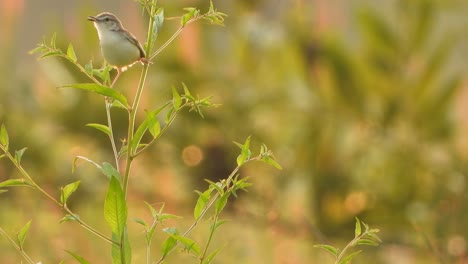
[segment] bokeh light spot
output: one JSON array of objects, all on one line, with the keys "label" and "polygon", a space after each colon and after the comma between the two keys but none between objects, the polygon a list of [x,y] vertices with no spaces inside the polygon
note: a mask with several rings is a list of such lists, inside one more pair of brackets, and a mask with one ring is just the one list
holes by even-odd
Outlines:
[{"label": "bokeh light spot", "polygon": [[185,147],[182,152],[182,158],[185,164],[189,166],[196,166],[200,164],[200,163],[203,159],[203,152],[200,148],[200,147],[194,145],[190,145],[190,146]]}]

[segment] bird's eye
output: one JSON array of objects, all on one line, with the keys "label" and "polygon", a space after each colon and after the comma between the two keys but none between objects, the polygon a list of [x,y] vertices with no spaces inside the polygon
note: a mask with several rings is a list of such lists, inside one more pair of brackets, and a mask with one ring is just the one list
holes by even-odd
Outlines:
[{"label": "bird's eye", "polygon": [[105,21],[109,21],[109,18],[105,18]]}]

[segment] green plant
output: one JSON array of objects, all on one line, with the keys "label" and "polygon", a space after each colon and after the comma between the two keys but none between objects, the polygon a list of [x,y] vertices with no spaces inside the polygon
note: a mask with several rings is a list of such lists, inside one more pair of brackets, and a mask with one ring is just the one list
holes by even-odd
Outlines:
[{"label": "green plant", "polygon": [[[362,250],[355,251],[351,253],[348,252],[353,248],[359,245],[363,245],[378,246],[381,241],[377,234],[380,231],[377,229],[372,229],[366,224],[362,222],[356,217],[355,236],[341,251],[337,248],[330,245],[315,245],[314,247],[320,248],[325,250],[333,255],[335,259],[335,264],[346,264],[351,262],[354,257],[362,252]],[[364,227],[364,230],[361,228]]]},{"label": "green plant", "polygon": [[[0,193],[7,191],[6,187],[27,186],[38,191],[63,210],[65,215],[59,222],[74,221],[93,234],[112,245],[112,263],[132,263],[131,242],[128,231],[128,205],[127,201],[129,180],[132,175],[132,162],[156,142],[168,129],[182,110],[194,111],[203,117],[203,108],[217,106],[210,101],[212,97],[200,98],[192,95],[188,88],[184,83],[182,95],[176,88],[172,87],[172,98],[158,108],[146,112],[146,118],[139,124],[135,121],[146,82],[146,77],[151,63],[143,65],[134,100],[130,101],[125,95],[112,87],[115,80],[111,81],[111,67],[105,64],[100,68],[94,68],[92,62],[83,65],[78,62],[78,58],[72,44],[64,51],[56,46],[56,35],[54,34],[49,42],[43,41],[30,53],[39,53],[41,58],[54,56],[64,58],[75,66],[90,79],[91,83],[70,84],[62,87],[85,90],[104,97],[107,120],[107,124],[93,123],[86,125],[106,134],[109,139],[114,158],[114,164],[106,162],[100,164],[87,157],[77,156],[73,163],[72,170],[76,170],[76,161],[82,160],[92,164],[107,177],[109,183],[104,203],[104,217],[111,230],[111,236],[106,235],[90,225],[76,213],[70,209],[67,202],[80,185],[80,180],[70,183],[60,188],[60,195],[56,197],[41,187],[21,164],[21,160],[26,148],[15,151],[11,150],[9,137],[5,124],[0,127],[0,148],[3,153],[0,158],[7,158],[21,174],[21,178],[7,180],[0,183]],[[194,223],[183,232],[174,227],[166,227],[161,230],[168,236],[161,246],[160,257],[158,263],[162,263],[177,246],[183,247],[184,251],[194,256],[199,263],[210,263],[222,248],[209,252],[209,247],[215,232],[225,222],[219,217],[227,203],[230,196],[237,196],[237,191],[246,189],[250,184],[247,178],[239,178],[239,168],[252,161],[262,161],[279,168],[268,148],[263,144],[257,156],[252,155],[249,137],[243,144],[235,143],[241,150],[237,160],[237,166],[227,178],[217,182],[208,181],[209,187],[205,192],[198,192],[199,196],[194,209]],[[138,0],[142,7],[149,17],[147,40],[145,47],[146,54],[152,54],[147,58],[151,61],[178,36],[187,25],[199,20],[206,20],[214,24],[223,25],[225,14],[217,11],[211,1],[208,12],[202,14],[198,8],[185,8],[186,13],[181,16],[179,27],[173,35],[154,52],[154,44],[164,20],[164,10],[158,6],[156,0]],[[176,215],[164,213],[162,205],[158,210],[147,203],[153,219],[150,224],[139,218],[134,218],[135,222],[143,226],[145,231],[146,253],[146,263],[152,263],[151,253],[153,249],[151,244],[158,226],[168,219],[177,218]],[[112,123],[112,109],[123,109],[128,116],[127,136],[119,147],[115,139]],[[0,232],[22,256],[27,263],[35,263],[24,249],[24,242],[31,220],[18,232],[17,241],[0,228]],[[189,237],[192,231],[208,213],[213,208],[208,239],[204,245],[198,243]],[[76,252],[66,251],[80,263],[90,263]],[[122,160],[125,168],[118,167]]]}]

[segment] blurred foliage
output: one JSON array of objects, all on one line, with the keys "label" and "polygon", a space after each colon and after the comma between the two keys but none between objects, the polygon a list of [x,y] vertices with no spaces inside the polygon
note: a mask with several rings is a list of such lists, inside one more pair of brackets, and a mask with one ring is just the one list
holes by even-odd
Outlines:
[{"label": "blurred foliage", "polygon": [[[219,254],[219,263],[325,263],[327,258],[312,248],[313,244],[343,245],[352,232],[355,216],[381,230],[382,245],[357,257],[361,263],[467,263],[467,234],[465,224],[468,220],[466,189],[468,157],[466,103],[468,99],[464,83],[468,48],[466,41],[468,3],[459,0],[313,1],[232,1],[217,2],[218,9],[228,14],[225,29],[198,24],[188,27],[177,42],[160,55],[151,71],[143,104],[148,110],[171,98],[171,86],[184,82],[201,97],[212,95],[223,106],[207,111],[203,120],[193,113],[184,114],[152,152],[135,164],[137,175],[130,184],[135,194],[132,201],[143,210],[142,199],[154,204],[164,201],[169,212],[188,216],[197,195],[191,191],[206,186],[202,178],[214,179],[226,176],[235,166],[235,149],[231,141],[239,141],[251,134],[270,146],[284,169],[281,173],[265,167],[248,167],[243,173],[252,176],[253,188],[230,208],[230,218],[236,220],[223,226],[225,234],[215,242],[230,245]],[[0,45],[0,121],[7,125],[14,149],[28,147],[22,163],[38,180],[53,192],[66,182],[83,180],[77,194],[90,198],[74,205],[83,217],[93,219],[100,226],[103,194],[105,182],[94,169],[82,164],[72,176],[71,163],[75,155],[86,155],[102,161],[112,160],[112,154],[105,137],[84,126],[88,123],[105,123],[104,102],[92,95],[53,88],[57,86],[85,80],[81,74],[63,60],[36,61],[24,54],[40,42],[41,34],[48,36],[57,30],[57,40],[66,50],[66,43],[73,42],[79,61],[85,63],[91,59],[97,65],[102,62],[94,29],[84,18],[104,10],[120,14],[125,26],[143,41],[144,22],[136,3],[124,1],[111,7],[104,4],[77,1],[72,9],[45,0],[51,7],[33,15],[35,1],[0,0],[0,32],[3,37]],[[86,249],[89,237],[81,230],[70,230],[58,225],[46,225],[61,219],[61,213],[25,190],[15,190],[0,195],[0,225],[7,230],[17,230],[30,219],[35,219],[28,238],[36,253],[54,248],[49,261],[57,261],[64,247],[81,252],[89,259],[102,260],[101,248]],[[207,8],[206,1],[172,1],[165,4],[165,17],[177,16],[183,7],[191,5]],[[139,71],[132,68],[124,74],[117,89],[132,97]],[[117,112],[114,122],[117,138],[125,138],[125,115]],[[156,45],[163,43],[178,25],[175,21],[167,20]],[[7,163],[0,161],[0,181],[14,176],[16,172]],[[14,254],[0,257],[4,263],[14,263],[17,258]],[[103,185],[89,184],[91,180],[102,180]],[[7,248],[6,242],[0,240],[0,248]],[[139,209],[129,213],[141,217]]]}]

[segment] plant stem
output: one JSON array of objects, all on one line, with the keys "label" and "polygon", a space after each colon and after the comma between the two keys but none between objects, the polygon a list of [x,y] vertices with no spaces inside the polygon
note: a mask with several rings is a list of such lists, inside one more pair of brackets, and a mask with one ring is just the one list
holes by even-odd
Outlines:
[{"label": "plant stem", "polygon": [[38,185],[26,171],[15,159],[7,150],[4,146],[0,145],[0,148],[15,166],[19,171],[26,179],[31,186],[39,191],[48,198],[56,204],[65,210],[68,214],[72,215],[77,222],[83,227],[92,233],[106,241],[113,244],[120,244],[105,236],[84,222],[73,213],[67,206],[63,204],[53,197]]},{"label": "plant stem", "polygon": [[0,227],[0,234],[6,238],[28,263],[32,264],[36,264],[35,263],[26,253],[9,235]]},{"label": "plant stem", "polygon": [[[210,200],[205,207],[201,212],[199,216],[192,224],[182,235],[182,237],[187,237],[191,232],[198,224],[204,216],[217,200],[219,196],[219,193],[216,193]],[[226,180],[223,187],[221,188],[225,188],[229,186],[232,180],[238,172],[240,168],[249,162],[257,160],[260,160],[260,156],[258,156],[245,161],[242,166],[237,166],[231,173]],[[158,260],[157,264],[162,263],[169,254],[169,253],[173,251],[180,242],[176,241],[176,245],[168,252],[164,255]]]},{"label": "plant stem", "polygon": [[119,164],[119,159],[114,137],[113,130],[111,115],[110,111],[111,107],[111,104],[108,97],[106,97],[105,100],[106,112],[108,127],[110,132],[109,135],[109,139],[111,143],[112,148],[115,161],[116,170],[120,173]]}]

